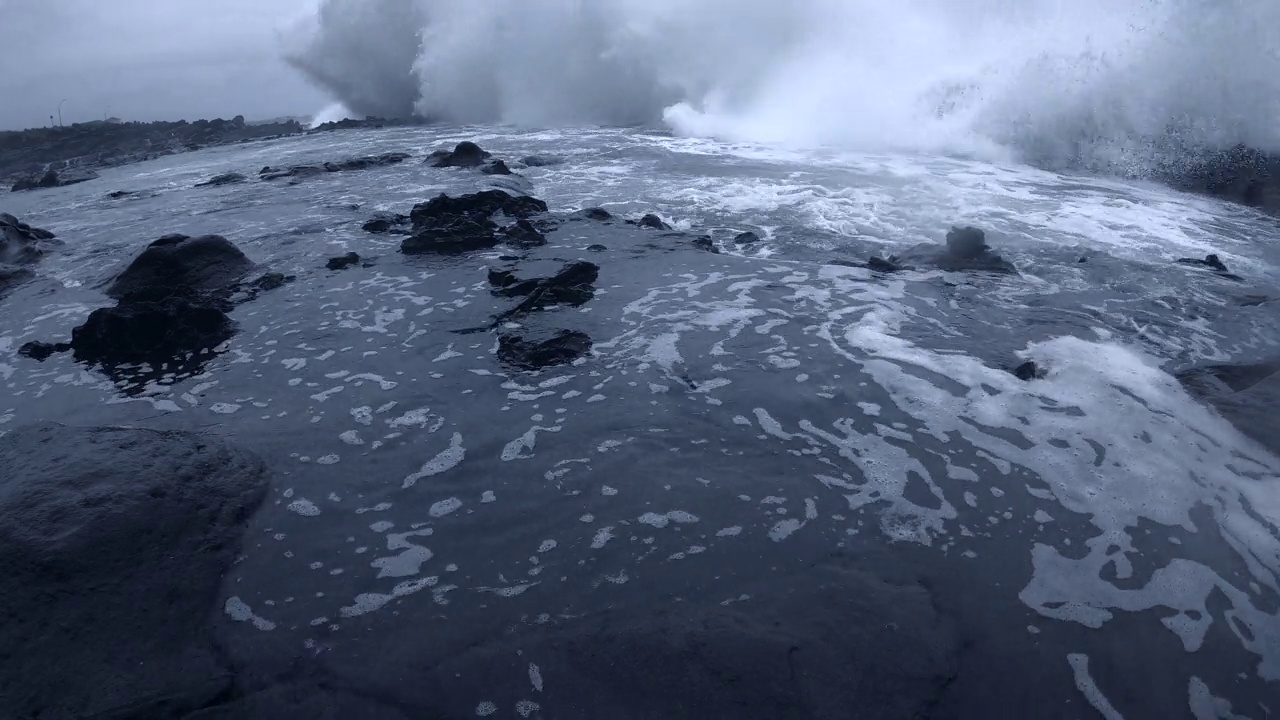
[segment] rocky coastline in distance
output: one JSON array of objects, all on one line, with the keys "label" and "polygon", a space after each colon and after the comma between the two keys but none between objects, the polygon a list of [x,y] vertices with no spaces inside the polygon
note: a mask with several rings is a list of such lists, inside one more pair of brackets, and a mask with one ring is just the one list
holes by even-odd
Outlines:
[{"label": "rocky coastline in distance", "polygon": [[[295,119],[249,122],[241,115],[229,120],[130,122],[99,121],[52,127],[0,132],[0,188],[8,186],[15,192],[69,185],[96,179],[96,169],[119,166],[212,146],[277,138],[284,136],[346,129],[391,127],[429,124],[433,121],[418,118],[390,119],[372,117],[342,120],[308,128]],[[1218,150],[1199,149],[1158,165],[1149,178],[1179,190],[1216,197],[1254,208],[1273,216],[1280,216],[1280,154],[1240,145]]]},{"label": "rocky coastline in distance", "polygon": [[15,192],[69,185],[96,179],[98,169],[125,165],[212,146],[272,139],[285,136],[345,129],[411,125],[417,122],[376,118],[342,120],[308,128],[295,119],[252,122],[237,116],[231,119],[130,122],[99,121],[69,125],[0,132],[0,188],[8,187]]}]

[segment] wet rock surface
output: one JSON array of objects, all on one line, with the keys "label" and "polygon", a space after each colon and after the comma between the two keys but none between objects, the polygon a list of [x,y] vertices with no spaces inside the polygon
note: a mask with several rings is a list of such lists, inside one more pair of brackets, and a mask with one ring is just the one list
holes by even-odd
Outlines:
[{"label": "wet rock surface", "polygon": [[[502,190],[486,190],[452,197],[442,194],[427,202],[416,205],[410,215],[413,234],[401,244],[401,251],[406,254],[459,254],[496,247],[503,239],[499,234],[499,227],[493,218],[499,214],[520,221],[547,212],[547,204],[535,198],[521,195],[513,195]],[[511,237],[516,244],[540,244],[540,234],[531,224],[516,225],[514,231],[502,233],[503,237]]]},{"label": "wet rock surface", "polygon": [[1192,393],[1206,402],[1242,432],[1273,452],[1280,455],[1280,414],[1276,410],[1280,405],[1280,359],[1261,363],[1241,365],[1209,365],[1182,372],[1177,377]]},{"label": "wet rock surface", "polygon": [[192,297],[226,292],[253,270],[254,264],[237,246],[225,238],[215,235],[192,237],[180,234],[170,234],[154,241],[111,281],[105,291],[108,296],[118,300],[161,300],[175,296]]},{"label": "wet rock surface", "polygon": [[519,336],[499,335],[497,356],[502,363],[526,370],[539,370],[573,362],[590,352],[592,345],[590,337],[581,332],[564,330],[542,341],[535,340],[531,341]]},{"label": "wet rock surface", "polygon": [[225,173],[213,177],[206,181],[197,184],[196,187],[213,187],[240,183],[248,180],[247,176],[240,173]]},{"label": "wet rock surface", "polygon": [[342,256],[331,258],[326,264],[326,268],[330,270],[341,270],[353,266],[359,265],[361,261],[360,256],[354,252],[350,252]]},{"label": "wet rock surface", "polygon": [[13,718],[180,717],[216,701],[231,687],[233,675],[213,641],[210,617],[221,608],[221,580],[234,561],[246,523],[265,496],[268,480],[266,467],[258,458],[208,435],[121,428],[77,428],[47,423],[18,428],[0,439],[0,560],[5,567],[0,586],[0,703]]},{"label": "wet rock surface", "polygon": [[482,166],[492,157],[491,153],[484,150],[474,142],[464,141],[457,144],[453,150],[439,150],[434,152],[427,158],[426,163],[436,167],[453,167],[474,168]]},{"label": "wet rock surface", "polygon": [[989,272],[1005,274],[1017,274],[1016,267],[991,250],[986,243],[985,234],[982,230],[971,227],[957,227],[950,230],[947,235],[945,245],[924,243],[887,258],[873,257],[868,264],[869,269],[881,272],[891,272],[907,269],[934,268],[950,272]]},{"label": "wet rock surface", "polygon": [[36,263],[50,249],[56,245],[54,233],[40,228],[33,227],[6,213],[0,213],[0,265],[24,265]]},{"label": "wet rock surface", "polygon": [[267,181],[289,178],[296,182],[306,178],[331,173],[357,171],[397,164],[403,162],[411,157],[409,153],[393,152],[374,156],[360,156],[338,161],[327,162],[320,165],[303,165],[280,168],[266,166],[260,170],[258,176],[260,180]]}]

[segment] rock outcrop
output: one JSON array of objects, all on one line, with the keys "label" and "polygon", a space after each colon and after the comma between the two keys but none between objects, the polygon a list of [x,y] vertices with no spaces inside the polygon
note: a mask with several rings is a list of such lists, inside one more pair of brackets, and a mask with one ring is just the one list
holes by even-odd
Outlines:
[{"label": "rock outcrop", "polygon": [[[406,254],[453,254],[494,248],[501,242],[498,225],[493,218],[500,213],[509,218],[520,220],[548,212],[546,204],[533,197],[511,194],[501,190],[486,190],[481,192],[453,197],[442,194],[427,202],[416,205],[411,212],[412,235],[402,242],[402,252]],[[534,241],[528,230],[541,236],[531,224],[525,227],[518,225],[511,236],[517,243]]]},{"label": "rock outcrop", "polygon": [[412,156],[406,153],[395,152],[372,156],[361,156],[334,162],[327,162],[320,165],[305,165],[276,168],[269,166],[262,168],[259,172],[259,179],[265,181],[289,178],[296,182],[305,178],[330,173],[354,171],[399,164]]},{"label": "rock outcrop", "polygon": [[48,250],[53,247],[56,236],[52,232],[31,226],[6,213],[0,213],[0,265],[27,265],[39,261]]},{"label": "rock outcrop", "polygon": [[0,707],[12,718],[179,717],[210,704],[231,687],[233,677],[212,641],[209,622],[221,603],[221,579],[236,558],[245,524],[264,498],[269,477],[262,461],[213,437],[184,432],[118,428],[76,428],[44,423],[18,428],[0,440],[0,565],[0,659]]},{"label": "rock outcrop", "polygon": [[898,255],[887,258],[873,257],[867,264],[867,268],[881,272],[891,272],[908,269],[933,268],[951,272],[988,272],[1008,274],[1017,274],[1016,267],[991,250],[986,243],[985,234],[981,229],[970,227],[954,227],[947,233],[945,246],[928,243],[915,246]]},{"label": "rock outcrop", "polygon": [[592,341],[585,333],[565,330],[561,331],[549,338],[541,341],[530,341],[518,336],[508,335],[500,336],[497,355],[500,362],[520,369],[532,371],[571,363],[591,352]]}]

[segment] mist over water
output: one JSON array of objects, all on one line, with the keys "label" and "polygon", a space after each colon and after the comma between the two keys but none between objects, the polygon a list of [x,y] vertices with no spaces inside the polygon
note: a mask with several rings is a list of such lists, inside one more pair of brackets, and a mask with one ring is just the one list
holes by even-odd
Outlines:
[{"label": "mist over water", "polygon": [[1009,156],[1049,167],[1069,166],[1134,174],[1206,151],[1242,143],[1265,150],[1280,150],[1280,4],[1270,0],[905,0],[893,4],[872,0],[471,0],[323,0],[315,16],[289,33],[285,46],[289,60],[355,113],[388,116],[414,115],[456,122],[497,122],[531,126],[655,124],[681,134],[798,145]]}]

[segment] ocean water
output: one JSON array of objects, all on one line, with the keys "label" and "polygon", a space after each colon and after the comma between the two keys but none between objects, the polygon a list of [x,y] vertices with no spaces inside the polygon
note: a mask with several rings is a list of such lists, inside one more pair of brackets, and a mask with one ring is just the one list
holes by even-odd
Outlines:
[{"label": "ocean water", "polygon": [[[1280,682],[1280,460],[1188,395],[1172,374],[1197,365],[1273,359],[1280,337],[1275,303],[1241,304],[1244,297],[1280,295],[1275,220],[1239,207],[1137,181],[1053,173],[1014,162],[913,151],[873,152],[690,137],[638,128],[531,129],[494,124],[332,132],[206,150],[108,170],[94,183],[6,197],[5,210],[56,232],[66,245],[39,264],[40,278],[5,299],[0,324],[0,432],[34,420],[197,429],[227,437],[261,454],[273,468],[273,489],[224,588],[226,644],[237,661],[263,668],[297,655],[402,707],[460,717],[670,717],[666,697],[708,717],[854,717],[908,716],[1181,717],[1268,717]],[[264,267],[297,279],[235,310],[239,335],[193,365],[102,370],[57,356],[42,364],[15,354],[25,341],[62,339],[105,299],[99,288],[150,240],[170,232],[224,234]],[[370,214],[489,185],[534,193],[563,221],[546,248],[434,259],[400,255],[397,237],[362,232]],[[508,331],[585,331],[595,342],[590,357],[531,374],[500,365],[493,334],[463,334],[511,304],[488,291],[487,268],[538,277],[580,258],[601,265],[597,297],[582,307],[545,310]],[[834,264],[941,240],[951,225],[978,225],[1019,276],[912,271],[888,276]],[[215,174],[392,151],[415,153],[404,165],[280,182],[194,188]],[[426,167],[418,158],[467,138],[517,167],[517,179]],[[695,249],[686,237],[569,217],[596,205],[626,219],[656,211],[679,231],[711,235],[721,254]],[[1237,282],[1173,260],[1216,252],[1241,279]],[[356,250],[370,265],[332,273],[323,261]],[[1009,369],[1033,359],[1047,375],[1024,383]],[[800,647],[800,675],[777,666]],[[732,238],[749,229],[763,240],[739,247]],[[522,167],[532,154],[551,164]]]}]

